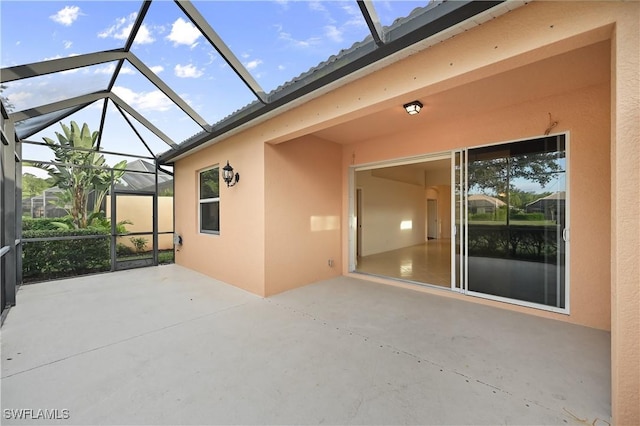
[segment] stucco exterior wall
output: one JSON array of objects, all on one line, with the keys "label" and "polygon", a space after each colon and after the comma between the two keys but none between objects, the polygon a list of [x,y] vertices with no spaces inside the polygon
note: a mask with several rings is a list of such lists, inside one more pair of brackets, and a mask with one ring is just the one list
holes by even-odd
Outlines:
[{"label": "stucco exterior wall", "polygon": [[317,281],[341,275],[342,270],[341,235],[341,161],[342,151],[339,145],[311,136],[273,146],[265,145],[265,186],[269,189],[265,193],[265,267],[266,273],[265,294],[270,295]]},{"label": "stucco exterior wall", "polygon": [[[559,124],[552,130],[569,134],[571,311],[569,316],[477,299],[475,301],[612,331],[612,411],[615,424],[640,424],[640,220],[640,48],[640,2],[534,2],[422,51],[416,46],[414,55],[313,99],[305,100],[299,106],[176,163],[176,229],[186,240],[176,258],[179,263],[259,294],[264,291],[266,262],[283,260],[265,253],[265,235],[285,225],[265,225],[266,208],[274,209],[269,191],[260,181],[272,178],[266,164],[279,164],[261,144],[286,142],[337,125],[395,108],[412,99],[431,99],[421,114],[396,131],[392,147],[386,138],[371,138],[342,146],[342,209],[341,216],[342,272],[348,274],[349,233],[352,219],[349,215],[349,167],[358,164],[540,136],[549,126],[549,112]],[[229,159],[243,177],[237,188],[221,190],[223,233],[218,237],[197,235],[195,170]],[[283,211],[289,205],[299,210],[298,200],[282,198],[282,188],[274,188],[274,198],[287,202],[273,211]],[[305,259],[315,247],[298,246],[297,259]],[[360,128],[341,128],[342,135],[359,132]],[[461,297],[441,290],[438,294]],[[561,54],[560,63],[551,60]],[[292,281],[281,289],[291,288]],[[305,182],[303,188],[314,186]]]},{"label": "stucco exterior wall", "polygon": [[[197,153],[175,163],[175,211],[176,221],[175,232],[183,237],[183,244],[176,247],[175,263],[195,270],[239,287],[256,294],[264,296],[264,148],[261,141],[235,138],[202,150]],[[228,161],[240,175],[240,182],[235,186],[228,189],[220,177],[220,234],[216,235],[200,233],[198,219],[198,171],[218,164],[222,168]]]},{"label": "stucco exterior wall", "polygon": [[640,424],[640,338],[640,257],[640,67],[640,3],[635,2],[627,7],[627,13],[618,17],[613,37],[612,86],[612,154],[611,158],[613,174],[611,186],[612,200],[611,210],[612,224],[611,230],[612,252],[611,270],[612,274],[612,409],[614,422],[618,424]]}]

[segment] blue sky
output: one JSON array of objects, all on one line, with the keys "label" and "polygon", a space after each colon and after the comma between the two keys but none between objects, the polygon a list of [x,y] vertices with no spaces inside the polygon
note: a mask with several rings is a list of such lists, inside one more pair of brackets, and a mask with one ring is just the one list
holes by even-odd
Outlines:
[{"label": "blue sky", "polygon": [[[267,93],[367,36],[369,32],[355,1],[193,1],[194,5],[208,21]],[[1,35],[0,66],[4,67],[118,48],[124,45],[141,5],[139,1],[4,1],[0,2]],[[254,96],[173,2],[156,0],[152,3],[131,51],[137,56],[210,123],[214,123],[254,100]],[[109,63],[63,73],[8,83],[4,95],[20,110],[106,88],[115,64]],[[115,85],[114,92],[151,121],[177,143],[202,130],[133,67],[126,63]],[[110,128],[103,133],[105,149],[141,154],[146,151],[120,116],[111,107],[107,119]],[[390,25],[396,18],[406,16],[415,8],[427,5],[425,1],[375,1],[375,6],[383,25]],[[92,129],[97,131],[102,102],[65,120],[87,121]],[[138,124],[137,129],[145,136],[156,153],[164,152],[169,147]],[[49,151],[31,147],[24,155],[39,159]],[[60,128],[56,125],[30,138],[38,142]]]}]

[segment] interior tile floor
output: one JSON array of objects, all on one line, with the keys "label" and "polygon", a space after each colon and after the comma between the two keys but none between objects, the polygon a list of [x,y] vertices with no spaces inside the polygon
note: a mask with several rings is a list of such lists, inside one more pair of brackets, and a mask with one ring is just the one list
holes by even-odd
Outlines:
[{"label": "interior tile floor", "polygon": [[364,273],[445,287],[451,287],[451,239],[434,239],[421,244],[371,255],[360,257],[357,263],[356,271]]},{"label": "interior tile floor", "polygon": [[[18,305],[11,309],[2,328],[2,424],[396,424],[573,424],[603,426],[610,421],[610,333],[445,297],[344,277],[320,282],[264,299],[174,264],[28,285],[17,291]],[[40,419],[16,420],[6,415],[20,409],[68,410],[69,418],[53,422]]]}]

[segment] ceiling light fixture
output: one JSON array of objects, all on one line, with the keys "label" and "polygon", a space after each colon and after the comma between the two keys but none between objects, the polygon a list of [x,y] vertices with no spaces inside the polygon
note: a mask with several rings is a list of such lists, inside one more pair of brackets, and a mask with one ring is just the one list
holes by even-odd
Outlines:
[{"label": "ceiling light fixture", "polygon": [[423,105],[420,101],[416,100],[411,102],[404,105],[403,106],[406,111],[409,115],[415,115],[419,113],[423,106]]}]

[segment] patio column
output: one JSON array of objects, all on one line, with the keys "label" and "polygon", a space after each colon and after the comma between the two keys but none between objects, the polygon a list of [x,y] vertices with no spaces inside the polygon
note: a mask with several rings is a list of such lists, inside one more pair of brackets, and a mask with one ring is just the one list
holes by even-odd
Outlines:
[{"label": "patio column", "polygon": [[640,424],[640,327],[640,270],[638,260],[640,256],[640,146],[640,58],[638,24],[640,20],[640,4],[631,2],[626,4],[626,13],[617,21],[612,40],[612,163],[611,202],[612,208],[611,321],[612,414],[614,424],[625,425]]}]

